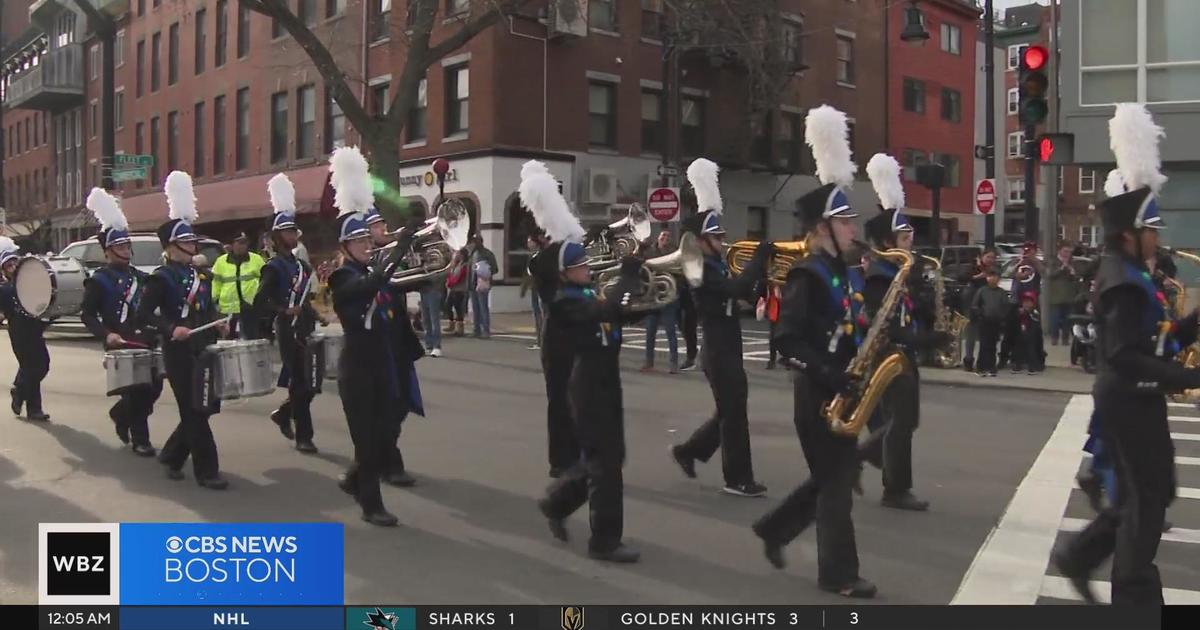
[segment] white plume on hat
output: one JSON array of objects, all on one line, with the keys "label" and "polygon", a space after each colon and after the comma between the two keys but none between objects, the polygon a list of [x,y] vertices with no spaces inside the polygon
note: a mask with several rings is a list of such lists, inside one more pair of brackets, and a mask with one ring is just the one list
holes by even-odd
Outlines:
[{"label": "white plume on hat", "polygon": [[18,245],[14,242],[12,238],[4,236],[0,236],[0,253],[9,252],[14,252],[20,249]]},{"label": "white plume on hat", "polygon": [[904,208],[905,200],[905,195],[901,178],[900,166],[895,158],[884,153],[876,153],[868,162],[866,171],[882,207],[891,210],[900,210]]},{"label": "white plume on hat", "polygon": [[169,219],[179,219],[189,224],[195,223],[198,215],[193,189],[193,184],[191,176],[185,172],[176,170],[168,174],[164,186],[164,190],[169,208]]},{"label": "white plume on hat", "polygon": [[128,230],[128,222],[115,197],[100,187],[93,187],[86,200],[86,207],[93,213],[100,225],[102,230]]},{"label": "white plume on hat", "polygon": [[816,165],[816,175],[821,184],[834,184],[843,188],[849,188],[853,183],[857,167],[853,162],[849,142],[849,128],[846,114],[828,105],[823,105],[810,110],[806,116],[805,125],[805,139],[812,152]]},{"label": "white plume on hat", "polygon": [[365,211],[374,204],[374,195],[368,162],[356,145],[355,147],[342,147],[335,150],[330,160],[331,184],[335,191],[334,204],[339,210],[338,216]]},{"label": "white plume on hat", "polygon": [[289,213],[290,214],[295,212],[296,205],[295,200],[295,188],[289,177],[283,173],[278,173],[271,178],[268,182],[268,192],[275,214]]},{"label": "white plume on hat", "polygon": [[710,160],[703,158],[698,158],[691,163],[687,170],[687,177],[695,192],[697,203],[697,208],[699,212],[710,211],[720,215],[723,211],[723,202],[720,191],[718,178],[719,166]]},{"label": "white plume on hat", "polygon": [[1119,169],[1113,169],[1108,172],[1103,188],[1106,197],[1111,198],[1127,192],[1124,177]]},{"label": "white plume on hat", "polygon": [[536,168],[522,168],[522,180],[518,192],[522,204],[529,210],[538,226],[544,231],[551,242],[581,242],[585,232],[579,220],[571,211],[569,206],[558,189],[558,182],[547,172],[538,172]]},{"label": "white plume on hat", "polygon": [[549,171],[543,162],[536,160],[530,160],[523,164],[520,174],[522,181],[536,173],[542,173],[549,174]]},{"label": "white plume on hat", "polygon": [[1160,171],[1161,165],[1158,142],[1165,134],[1163,128],[1157,125],[1144,105],[1135,103],[1121,103],[1116,105],[1114,116],[1109,120],[1110,147],[1116,158],[1117,168],[1125,180],[1127,188],[1132,191],[1147,186],[1156,194],[1167,179]]}]

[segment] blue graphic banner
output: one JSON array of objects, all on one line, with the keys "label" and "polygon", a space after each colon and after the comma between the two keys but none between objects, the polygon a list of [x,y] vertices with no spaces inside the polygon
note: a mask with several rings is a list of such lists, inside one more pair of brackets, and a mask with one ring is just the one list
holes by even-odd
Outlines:
[{"label": "blue graphic banner", "polygon": [[120,525],[120,597],[122,605],[177,606],[289,606],[342,606],[344,597],[344,535],[341,523],[125,523]]},{"label": "blue graphic banner", "polygon": [[286,608],[264,607],[221,607],[123,607],[120,611],[120,630],[213,630],[233,627],[242,630],[344,630],[343,607],[300,607]]}]

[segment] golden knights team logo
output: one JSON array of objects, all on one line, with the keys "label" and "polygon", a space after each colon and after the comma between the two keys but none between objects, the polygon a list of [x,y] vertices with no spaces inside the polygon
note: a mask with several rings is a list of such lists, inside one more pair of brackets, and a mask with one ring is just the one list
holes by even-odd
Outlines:
[{"label": "golden knights team logo", "polygon": [[584,608],[580,606],[563,606],[561,616],[561,624],[562,630],[583,630],[585,623]]}]

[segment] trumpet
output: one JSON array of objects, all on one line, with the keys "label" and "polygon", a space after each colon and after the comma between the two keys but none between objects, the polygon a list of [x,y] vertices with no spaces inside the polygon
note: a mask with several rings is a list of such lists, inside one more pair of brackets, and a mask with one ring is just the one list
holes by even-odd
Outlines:
[{"label": "trumpet", "polygon": [[620,261],[623,257],[636,254],[639,250],[642,242],[651,236],[651,226],[648,213],[639,203],[632,203],[625,218],[611,223],[594,238],[584,244],[589,257],[589,263],[595,271],[602,271]]},{"label": "trumpet", "polygon": [[[470,226],[469,213],[465,205],[457,199],[449,199],[439,204],[436,216],[426,221],[426,225],[414,234],[409,252],[404,254],[405,264],[391,275],[389,282],[394,287],[404,287],[423,282],[449,269],[455,253],[464,248],[468,241]],[[382,250],[396,247],[398,243],[394,241],[378,249]]]},{"label": "trumpet", "polygon": [[[630,312],[642,312],[658,310],[678,299],[678,286],[676,276],[681,276],[691,287],[699,287],[703,280],[703,254],[692,233],[684,233],[681,238],[679,247],[675,252],[647,260],[642,265],[642,276],[638,292],[631,296],[626,310]],[[595,275],[599,294],[604,295],[620,281],[620,261],[610,264]]]},{"label": "trumpet", "polygon": [[[784,284],[788,274],[795,262],[804,257],[808,251],[807,241],[786,241],[774,242],[775,253],[770,263],[767,275],[769,281],[774,284]],[[735,241],[728,249],[726,253],[726,261],[733,275],[740,275],[749,263],[760,242],[748,240]]]}]

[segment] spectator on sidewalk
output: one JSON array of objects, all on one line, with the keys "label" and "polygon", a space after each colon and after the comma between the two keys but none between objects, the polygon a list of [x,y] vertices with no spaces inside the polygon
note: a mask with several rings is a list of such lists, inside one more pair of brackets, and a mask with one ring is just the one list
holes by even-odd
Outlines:
[{"label": "spectator on sidewalk", "polygon": [[471,253],[469,260],[467,288],[470,298],[470,306],[473,318],[474,338],[490,338],[490,308],[489,297],[493,276],[499,271],[494,253],[486,248],[480,235],[476,235],[468,247]]},{"label": "spectator on sidewalk", "polygon": [[420,312],[424,330],[423,332],[425,347],[431,357],[437,358],[443,356],[441,345],[441,315],[447,278],[447,274],[443,273],[433,277],[420,291]]},{"label": "spectator on sidewalk", "polygon": [[977,260],[973,270],[960,279],[965,286],[961,298],[961,302],[964,312],[969,318],[969,322],[964,331],[963,347],[964,353],[963,362],[965,371],[974,371],[976,354],[975,347],[979,339],[979,328],[978,319],[973,311],[974,297],[980,288],[987,284],[987,273],[996,267],[996,250],[989,248],[983,251]]},{"label": "spectator on sidewalk", "polygon": [[1036,293],[1026,292],[1020,295],[1020,303],[1017,314],[1018,324],[1018,334],[1014,341],[1014,352],[1011,365],[1012,372],[1017,373],[1026,369],[1030,375],[1044,371],[1044,361],[1045,357],[1042,339],[1041,316],[1038,307],[1038,297]]},{"label": "spectator on sidewalk", "polygon": [[1066,242],[1059,245],[1056,259],[1052,261],[1049,267],[1049,300],[1050,304],[1049,327],[1050,345],[1069,344],[1070,330],[1069,317],[1074,305],[1080,286],[1080,277],[1076,272],[1072,264],[1073,245]]},{"label": "spectator on sidewalk", "polygon": [[[531,308],[535,326],[536,341],[527,348],[531,350],[539,350],[541,346],[543,325],[543,310],[539,294],[534,285],[534,278],[528,269],[522,280],[520,286],[520,297],[524,298],[527,292],[530,297]],[[536,235],[527,236],[526,244],[529,251],[531,262],[544,246],[542,238]]]},{"label": "spectator on sidewalk", "polygon": [[979,342],[977,373],[981,376],[997,376],[996,354],[999,338],[1003,324],[1010,311],[1010,301],[1007,292],[999,286],[999,271],[993,268],[985,270],[986,284],[976,290],[971,303],[971,311],[978,330]]},{"label": "spectator on sidewalk", "polygon": [[219,312],[223,315],[230,316],[229,333],[232,338],[251,339],[259,337],[259,327],[254,317],[253,303],[258,291],[262,268],[266,264],[262,256],[249,251],[250,239],[247,233],[243,231],[238,233],[230,244],[230,252],[222,255],[212,264],[212,294],[217,301]]},{"label": "spectator on sidewalk", "polygon": [[[656,338],[658,329],[661,323],[666,334],[669,348],[670,373],[674,374],[679,372],[678,351],[678,340],[676,327],[679,317],[679,299],[657,311],[651,312],[646,319],[646,349],[645,362],[641,370],[645,372],[654,371]],[[658,235],[656,241],[645,249],[645,258],[650,259],[672,253],[675,249],[669,230],[663,230]],[[676,277],[677,287],[686,284],[682,277]]]},{"label": "spectator on sidewalk", "polygon": [[768,348],[769,354],[766,369],[770,370],[775,369],[778,352],[775,336],[775,332],[781,305],[781,294],[779,286],[773,283],[768,279],[764,279],[761,283],[757,293],[760,297],[756,309],[756,318],[760,321],[767,320],[769,329]]},{"label": "spectator on sidewalk", "polygon": [[467,294],[467,280],[468,274],[465,253],[461,251],[455,253],[446,281],[447,295],[447,300],[449,308],[449,325],[447,332],[459,337],[464,336]]}]

